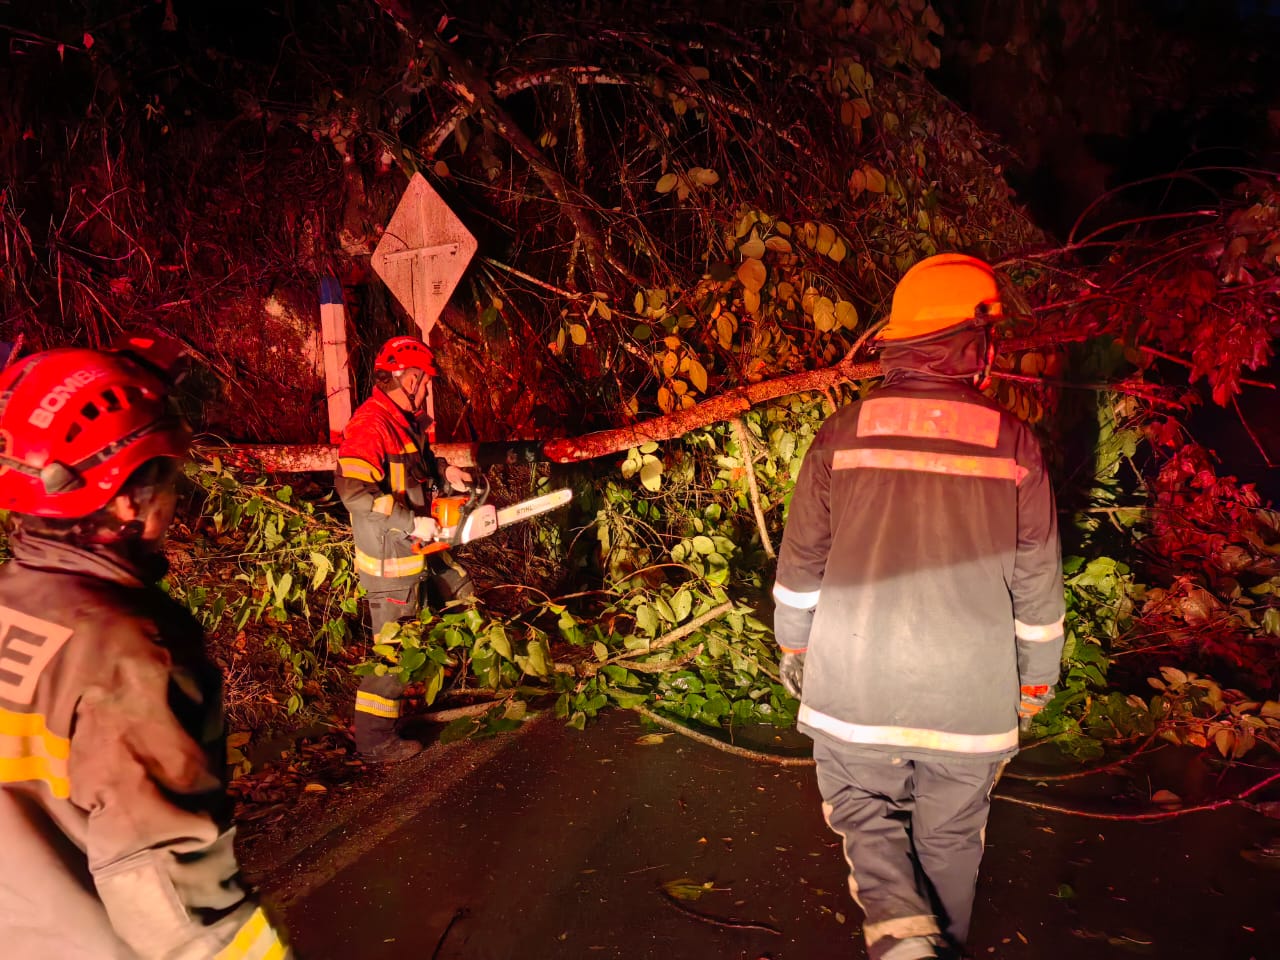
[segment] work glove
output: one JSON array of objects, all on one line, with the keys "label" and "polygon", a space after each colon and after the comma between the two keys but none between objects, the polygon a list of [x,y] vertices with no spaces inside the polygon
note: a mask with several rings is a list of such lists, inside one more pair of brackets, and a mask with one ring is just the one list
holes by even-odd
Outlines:
[{"label": "work glove", "polygon": [[1022,685],[1020,689],[1020,702],[1018,707],[1019,725],[1020,732],[1024,734],[1030,731],[1034,717],[1039,714],[1052,699],[1053,695],[1051,686],[1047,684],[1038,685]]},{"label": "work glove", "polygon": [[454,465],[447,465],[445,471],[445,480],[452,490],[459,492],[469,492],[473,479],[472,473]]},{"label": "work glove", "polygon": [[805,652],[797,653],[783,653],[779,663],[779,673],[782,684],[788,693],[798,700],[801,698],[805,660]]},{"label": "work glove", "polygon": [[435,539],[439,528],[435,519],[428,516],[418,516],[414,518],[413,525],[410,535],[413,539],[424,541],[431,541]]}]

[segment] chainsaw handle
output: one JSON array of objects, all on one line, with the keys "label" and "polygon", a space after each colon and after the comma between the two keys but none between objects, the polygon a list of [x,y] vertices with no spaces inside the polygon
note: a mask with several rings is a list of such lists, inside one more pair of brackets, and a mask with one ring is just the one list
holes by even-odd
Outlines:
[{"label": "chainsaw handle", "polygon": [[464,508],[464,515],[486,503],[491,491],[490,483],[483,474],[477,473],[478,479],[472,483],[469,492],[469,497]]}]

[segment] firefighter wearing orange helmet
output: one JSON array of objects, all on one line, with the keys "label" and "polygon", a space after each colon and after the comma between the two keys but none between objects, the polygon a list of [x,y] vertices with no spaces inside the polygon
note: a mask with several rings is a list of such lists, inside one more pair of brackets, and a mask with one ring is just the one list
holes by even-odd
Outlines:
[{"label": "firefighter wearing orange helmet", "polygon": [[840,410],[824,424],[805,457],[788,515],[773,594],[783,683],[801,702],[797,726],[812,738],[826,822],[843,839],[852,893],[866,915],[864,929],[870,960],[905,960],[959,956],[968,933],[991,790],[1003,765],[1019,746],[1019,726],[1045,706],[1058,679],[1063,639],[1064,596],[1054,498],[1039,446],[1029,427],[979,393],[976,385],[988,376],[993,351],[989,326],[1002,310],[992,267],[973,257],[946,253],[917,263],[900,280],[879,345],[885,381],[867,397]]},{"label": "firefighter wearing orange helmet", "polygon": [[250,960],[288,955],[274,928],[239,880],[222,772],[225,767],[220,673],[206,657],[200,625],[155,585],[166,569],[160,548],[176,505],[176,479],[190,439],[189,427],[169,411],[167,374],[178,354],[153,340],[135,337],[119,352],[59,349],[22,358],[0,376],[0,509],[8,511],[12,559],[0,571],[0,850],[0,934],[7,956],[18,958],[170,958]]},{"label": "firefighter wearing orange helmet", "polygon": [[[413,552],[414,541],[432,541],[437,531],[430,510],[433,495],[446,489],[467,490],[471,475],[432,456],[426,437],[426,403],[431,379],[437,372],[430,348],[416,336],[398,336],[384,343],[375,359],[375,390],[354,413],[343,434],[335,480],[337,491],[349,512],[354,535],[356,568],[367,594],[370,624],[375,638],[385,624],[418,614],[428,576],[433,573],[422,554]],[[357,693],[354,720],[356,746],[361,755],[376,762],[398,762],[421,752],[421,744],[396,733],[404,687],[394,676],[364,676]],[[432,578],[442,600],[469,595],[472,586],[464,571],[444,558],[442,567]]]}]

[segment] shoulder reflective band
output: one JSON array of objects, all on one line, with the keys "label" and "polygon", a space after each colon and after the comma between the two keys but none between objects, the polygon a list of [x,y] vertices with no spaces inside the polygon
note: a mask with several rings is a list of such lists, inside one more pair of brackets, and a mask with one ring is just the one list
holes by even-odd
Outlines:
[{"label": "shoulder reflective band", "polygon": [[775,600],[788,606],[803,610],[813,609],[818,604],[820,596],[820,590],[805,592],[793,591],[783,586],[779,583],[775,583],[772,593]]},{"label": "shoulder reflective band", "polygon": [[380,482],[384,473],[363,459],[352,457],[340,457],[339,462],[340,469],[344,477],[373,483]]},{"label": "shoulder reflective band", "polygon": [[358,691],[356,697],[355,710],[375,716],[394,719],[400,716],[401,710],[401,700],[385,698],[363,691]]},{"label": "shoulder reflective band", "polygon": [[1027,470],[1010,458],[970,456],[875,448],[854,448],[834,451],[833,470],[864,469],[880,469],[923,472],[975,478],[1009,480],[1019,483],[1027,476]]},{"label": "shoulder reflective band", "polygon": [[948,440],[990,448],[997,447],[1001,416],[999,411],[965,402],[904,397],[884,397],[865,400],[860,408],[857,427],[857,436],[902,436],[927,439]]},{"label": "shoulder reflective band", "polygon": [[0,784],[37,781],[46,783],[54,797],[65,800],[71,794],[68,774],[69,740],[50,732],[42,715],[35,713],[21,713],[0,708]]},{"label": "shoulder reflective band", "polygon": [[1015,619],[1015,635],[1018,640],[1033,642],[1046,642],[1056,640],[1062,637],[1064,633],[1064,618],[1060,618],[1053,623],[1045,625],[1031,625]]},{"label": "shoulder reflective band", "polygon": [[231,943],[217,954],[214,960],[280,960],[288,956],[288,951],[268,921],[262,909],[257,908],[236,934]]}]

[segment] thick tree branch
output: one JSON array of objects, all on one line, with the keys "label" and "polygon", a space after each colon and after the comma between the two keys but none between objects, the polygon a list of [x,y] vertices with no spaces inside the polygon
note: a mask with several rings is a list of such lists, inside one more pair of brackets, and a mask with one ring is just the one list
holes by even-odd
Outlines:
[{"label": "thick tree branch", "polygon": [[629,270],[609,257],[602,234],[573,188],[500,104],[487,79],[434,32],[418,27],[399,0],[375,0],[408,33],[439,59],[449,72],[443,83],[461,101],[484,115],[493,125],[495,131],[528,163],[568,217],[582,241],[586,255],[590,282],[595,289],[609,289],[604,263],[610,263],[630,280],[639,283]]}]

